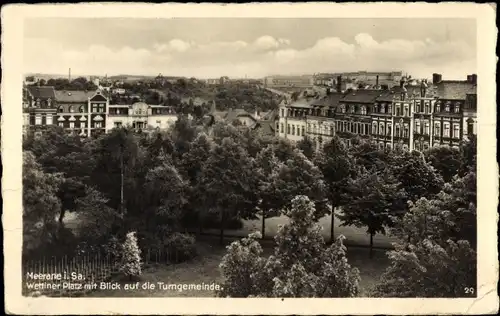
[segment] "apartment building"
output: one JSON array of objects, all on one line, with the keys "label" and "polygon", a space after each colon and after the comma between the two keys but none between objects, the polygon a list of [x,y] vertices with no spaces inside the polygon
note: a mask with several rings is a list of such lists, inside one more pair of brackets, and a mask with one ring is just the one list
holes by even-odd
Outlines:
[{"label": "apartment building", "polygon": [[[410,150],[425,150],[432,146],[445,145],[456,147],[469,135],[477,133],[477,75],[468,76],[466,80],[443,80],[441,75],[435,74],[431,83],[422,80],[419,86],[409,85],[403,78],[399,85],[389,90],[367,90],[363,89],[341,93],[333,93],[321,99],[310,99],[304,98],[291,103],[283,102],[280,106],[277,135],[296,141],[302,139],[307,135],[315,142],[318,149],[335,134],[344,139],[349,146],[352,136],[370,137],[379,144],[379,148]],[[301,132],[304,125],[306,132]],[[337,85],[342,84],[339,79]]]},{"label": "apartment building", "polygon": [[160,105],[150,105],[143,102],[138,102],[131,105],[109,105],[109,109],[106,127],[106,132],[114,128],[118,128],[127,126],[139,130],[154,128],[157,129],[166,129],[173,125],[177,119],[177,115],[172,107]]}]

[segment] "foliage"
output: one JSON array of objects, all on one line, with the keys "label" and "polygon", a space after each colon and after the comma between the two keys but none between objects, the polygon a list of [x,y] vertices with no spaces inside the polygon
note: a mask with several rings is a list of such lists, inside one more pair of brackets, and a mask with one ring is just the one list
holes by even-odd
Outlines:
[{"label": "foliage", "polygon": [[459,172],[461,164],[461,159],[460,150],[452,147],[446,146],[439,146],[431,148],[424,153],[426,158],[429,162],[443,178],[444,182],[450,182],[455,175]]},{"label": "foliage", "polygon": [[476,288],[476,273],[477,267],[476,240],[477,229],[476,216],[476,173],[472,171],[461,178],[456,176],[452,183],[446,184],[443,190],[430,200],[422,198],[415,203],[410,203],[410,210],[397,224],[392,233],[400,239],[394,250],[388,253],[392,263],[383,276],[375,289],[375,295],[389,297],[462,297],[476,294],[464,292],[464,288]]},{"label": "foliage", "polygon": [[307,136],[304,137],[304,138],[297,142],[297,148],[301,150],[304,155],[310,160],[312,160],[315,154],[316,150],[315,151],[316,146],[314,142]]},{"label": "foliage", "polygon": [[26,249],[40,246],[56,237],[57,231],[55,223],[55,216],[60,212],[61,204],[57,196],[58,188],[61,180],[59,175],[45,173],[42,169],[41,165],[37,162],[34,155],[28,151],[24,151],[23,157],[23,245]]},{"label": "foliage", "polygon": [[274,254],[267,259],[262,257],[262,249],[258,241],[260,234],[252,234],[247,238],[231,244],[226,255],[222,259],[221,266],[223,281],[223,290],[217,294],[223,297],[248,297],[252,296],[269,297],[355,297],[358,293],[359,271],[348,264],[346,256],[346,250],[342,243],[343,238],[339,238],[336,243],[327,248],[320,232],[320,226],[314,222],[314,205],[306,196],[299,196],[293,199],[291,208],[287,214],[291,219],[290,223],[280,228],[278,234],[275,238],[276,245]]},{"label": "foliage", "polygon": [[107,205],[108,199],[103,196],[103,194],[92,187],[87,187],[86,190],[85,196],[76,200],[76,209],[78,213],[79,225],[79,235],[86,240],[101,241],[109,238],[113,231],[113,228],[121,224],[122,215]]},{"label": "foliage", "polygon": [[175,232],[166,238],[164,245],[165,249],[171,253],[175,253],[175,257],[178,263],[193,258],[197,255],[196,242],[195,238],[189,235]]},{"label": "foliage", "polygon": [[338,217],[343,221],[342,225],[354,225],[358,227],[367,227],[367,232],[371,235],[378,233],[385,233],[385,226],[392,226],[393,222],[392,216],[399,215],[404,208],[406,199],[406,195],[399,182],[388,172],[380,173],[375,173],[364,170],[354,179],[349,178],[344,199],[350,202],[343,205],[343,213]]},{"label": "foliage", "polygon": [[369,170],[379,171],[383,170],[388,167],[389,159],[389,154],[385,150],[381,150],[375,142],[357,137],[351,140],[353,144],[349,149],[349,153],[353,158],[355,164]]},{"label": "foliage", "polygon": [[430,197],[439,192],[444,184],[442,177],[436,172],[432,165],[425,161],[425,158],[422,153],[416,152],[403,152],[393,156],[391,169],[395,176],[407,192],[409,200],[414,201],[421,197]]},{"label": "foliage", "polygon": [[284,207],[289,207],[291,200],[298,195],[304,195],[310,198],[316,205],[316,209],[315,218],[318,219],[322,217],[327,213],[326,200],[326,186],[320,170],[309,160],[304,155],[300,150],[295,149],[292,155],[284,164],[280,164],[277,174],[277,178],[275,186],[276,197],[281,200]]},{"label": "foliage", "polygon": [[138,246],[136,237],[135,232],[130,232],[126,235],[126,239],[122,246],[122,251],[120,267],[119,268],[121,273],[130,278],[135,277],[141,275],[142,272],[141,252]]}]

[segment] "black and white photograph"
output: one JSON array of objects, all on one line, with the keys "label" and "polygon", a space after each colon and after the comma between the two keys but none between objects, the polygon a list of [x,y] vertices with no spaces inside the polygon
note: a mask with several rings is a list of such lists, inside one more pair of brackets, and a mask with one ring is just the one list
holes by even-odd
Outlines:
[{"label": "black and white photograph", "polygon": [[[2,67],[10,75],[2,79],[2,146],[5,236],[18,242],[5,247],[5,258],[17,256],[8,266],[16,276],[9,294],[31,303],[29,313],[56,313],[49,308],[36,309],[36,301],[78,303],[96,313],[127,306],[142,313],[151,313],[147,306],[132,306],[135,298],[191,298],[193,303],[181,303],[187,311],[198,299],[213,299],[197,314],[215,314],[217,304],[229,304],[234,297],[252,299],[227,311],[243,313],[242,306],[259,308],[260,314],[271,313],[253,299],[275,298],[275,314],[301,298],[355,299],[358,313],[410,314],[424,309],[404,310],[405,304],[383,304],[372,310],[361,299],[423,299],[411,306],[424,306],[427,299],[464,299],[450,309],[456,313],[476,313],[498,312],[496,242],[496,210],[499,172],[495,160],[495,45],[494,10],[489,5],[457,4],[457,16],[438,4],[425,4],[413,10],[399,6],[400,13],[378,7],[387,17],[367,8],[362,16],[354,15],[364,4],[344,7],[345,15],[315,17],[312,2],[303,16],[296,5],[277,5],[273,15],[258,16],[259,5],[248,5],[248,16],[237,16],[244,7],[211,5],[212,17],[202,4],[184,5],[179,11],[142,6],[112,10],[115,4],[52,6],[27,5],[2,11],[3,28],[2,45],[5,51],[15,36],[19,50],[2,54]],[[444,302],[427,308],[423,313],[445,313]],[[478,37],[485,24],[492,34]],[[297,312],[309,314],[304,306],[300,302]],[[100,298],[98,305],[80,300]],[[10,23],[25,8],[21,21]],[[8,218],[17,218],[10,227]]]}]

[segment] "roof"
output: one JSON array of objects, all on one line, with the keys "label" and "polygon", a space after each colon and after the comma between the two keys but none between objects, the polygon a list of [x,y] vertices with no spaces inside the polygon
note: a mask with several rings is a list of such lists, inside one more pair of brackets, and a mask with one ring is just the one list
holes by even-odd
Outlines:
[{"label": "roof", "polygon": [[88,91],[70,90],[72,91],[67,90],[63,90],[61,91],[56,91],[55,94],[56,99],[60,102],[87,102],[89,98],[95,95],[97,91]]},{"label": "roof", "polygon": [[49,98],[54,99],[55,97],[55,90],[53,86],[26,86],[27,89],[34,98],[47,99]]},{"label": "roof", "polygon": [[361,90],[350,91],[352,92],[347,93],[343,99],[342,98],[343,101],[352,102],[370,103],[375,101],[376,98],[380,96],[383,92],[379,90],[367,90],[359,89]]},{"label": "roof", "polygon": [[438,97],[442,99],[457,100],[465,100],[468,93],[469,94],[477,94],[477,85],[466,81],[440,81],[436,86],[436,90]]},{"label": "roof", "polygon": [[265,120],[261,120],[257,122],[257,128],[260,128],[263,134],[268,135],[273,135],[275,134],[274,123],[273,121]]},{"label": "roof", "polygon": [[231,122],[238,118],[238,117],[245,116],[251,117],[254,120],[256,120],[254,116],[253,116],[249,113],[243,109],[231,109],[227,114],[225,118],[227,121]]}]

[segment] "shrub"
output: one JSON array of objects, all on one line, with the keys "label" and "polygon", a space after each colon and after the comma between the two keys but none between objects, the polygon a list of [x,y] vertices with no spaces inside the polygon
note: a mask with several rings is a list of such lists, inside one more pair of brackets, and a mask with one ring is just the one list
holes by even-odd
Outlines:
[{"label": "shrub", "polygon": [[122,251],[120,267],[120,272],[131,279],[138,276],[142,273],[141,265],[142,265],[140,256],[141,252],[137,244],[137,239],[134,232],[129,232],[126,237],[126,239],[122,246]]},{"label": "shrub", "polygon": [[228,252],[223,258],[220,266],[223,280],[222,285],[223,289],[216,295],[223,297],[248,297],[252,296],[269,297],[355,297],[358,293],[360,276],[358,270],[349,265],[346,256],[346,248],[343,244],[343,235],[332,245],[328,248],[321,234],[321,228],[314,220],[314,204],[305,196],[298,196],[292,200],[292,207],[287,214],[290,218],[290,223],[281,227],[275,239],[276,244],[274,255],[266,259],[261,257],[262,249],[258,241],[260,236],[253,234],[241,241],[233,242],[228,248]]},{"label": "shrub", "polygon": [[186,234],[178,233],[173,233],[172,235],[168,236],[165,240],[164,246],[165,250],[169,252],[171,258],[175,258],[177,262],[181,262],[192,258],[196,256],[197,252],[196,247],[196,241],[194,237],[190,235]]}]

